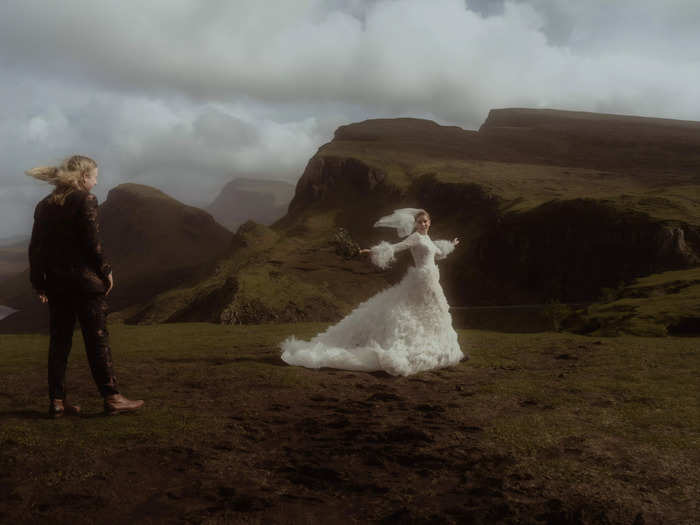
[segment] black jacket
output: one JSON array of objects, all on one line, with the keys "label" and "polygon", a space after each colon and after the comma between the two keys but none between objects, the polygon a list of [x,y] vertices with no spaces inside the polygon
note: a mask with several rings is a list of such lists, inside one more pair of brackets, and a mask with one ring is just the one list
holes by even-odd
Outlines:
[{"label": "black jacket", "polygon": [[107,278],[112,269],[105,259],[99,236],[99,229],[97,217],[98,205],[96,197],[87,191],[75,191],[67,196],[63,206],[49,202],[49,196],[39,202],[35,209],[33,230],[29,248],[30,278],[32,285],[37,292],[54,293],[104,293],[107,288]]}]

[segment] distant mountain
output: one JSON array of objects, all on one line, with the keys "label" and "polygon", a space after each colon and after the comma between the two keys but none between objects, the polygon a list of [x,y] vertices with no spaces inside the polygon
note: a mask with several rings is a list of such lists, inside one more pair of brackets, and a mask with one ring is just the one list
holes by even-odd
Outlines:
[{"label": "distant mountain", "polygon": [[139,312],[132,312],[131,322],[202,320],[236,323],[335,319],[404,273],[401,264],[389,272],[379,272],[361,258],[346,260],[334,252],[333,242],[335,229],[342,226],[363,247],[383,239],[397,241],[392,231],[372,228],[375,219],[400,207],[421,207],[430,211],[433,218],[432,238],[460,238],[463,244],[441,265],[442,281],[452,305],[492,305],[596,300],[604,289],[619,287],[643,275],[698,266],[700,259],[700,123],[553,110],[494,109],[479,131],[469,131],[418,119],[377,119],[339,127],[330,143],[323,145],[307,164],[286,215],[271,227],[248,226],[236,236],[242,247],[199,284],[160,296]]},{"label": "distant mountain", "polygon": [[238,178],[228,183],[222,190],[219,195],[206,209],[221,224],[234,231],[242,224],[249,220],[265,225],[269,225],[286,214],[287,208],[294,194],[294,185],[284,181]]},{"label": "distant mountain", "polygon": [[[199,279],[210,271],[219,255],[229,250],[232,234],[203,210],[185,205],[155,188],[134,184],[123,184],[111,190],[98,211],[105,254],[113,267],[115,287],[109,298],[110,307],[116,310],[145,301],[159,293]],[[46,326],[46,310],[31,293],[27,272],[0,284],[0,303],[21,310],[0,322],[0,331],[29,330]]]},{"label": "distant mountain", "polygon": [[[104,206],[105,244],[113,254],[117,283],[137,290],[116,317],[132,323],[199,321],[237,323],[335,321],[365,299],[402,276],[410,258],[405,253],[394,268],[382,273],[361,257],[352,257],[337,243],[349,238],[365,248],[381,240],[398,241],[393,232],[371,227],[377,218],[399,207],[420,207],[431,211],[433,239],[460,237],[462,244],[440,267],[441,279],[451,305],[505,305],[556,302],[594,302],[612,290],[623,290],[637,279],[662,272],[691,269],[700,265],[700,123],[552,110],[505,109],[492,111],[480,131],[469,131],[420,119],[377,119],[343,126],[309,161],[285,215],[269,227],[249,221],[240,226],[230,242],[218,240],[221,257],[208,257],[176,278],[169,276],[149,289],[177,255],[167,251],[160,261],[155,255],[163,244],[162,236],[171,231],[174,239],[189,238],[181,220],[155,221],[150,206],[138,207],[146,200],[162,201],[162,209],[184,209],[156,190],[135,187],[110,196]],[[696,326],[695,316],[681,318],[673,308],[657,305],[650,311],[669,312],[665,330],[670,333]],[[591,317],[582,317],[582,325],[603,326],[604,305]],[[696,285],[684,288],[683,301],[697,301]],[[187,241],[178,255],[188,257],[199,248]],[[673,286],[663,286],[668,301],[674,299]],[[15,305],[5,301],[0,285],[0,304]],[[153,233],[142,237],[135,233],[144,229]],[[338,227],[348,232],[336,237]],[[123,256],[122,270],[115,264]]]},{"label": "distant mountain", "polygon": [[25,234],[21,234],[19,235],[15,235],[7,237],[0,239],[0,247],[5,247],[11,245],[17,244],[23,242],[29,242],[29,237]]},{"label": "distant mountain", "polygon": [[15,310],[11,308],[1,305],[0,306],[0,320],[1,320],[15,312]]},{"label": "distant mountain", "polygon": [[160,291],[171,288],[192,279],[208,264],[228,250],[232,235],[208,213],[198,208],[185,205],[155,188],[136,184],[123,184],[111,190],[100,209],[101,226],[105,251],[114,268],[115,278],[119,280],[120,286],[115,288],[111,301],[114,309],[140,301]]},{"label": "distant mountain", "polygon": [[0,282],[7,280],[7,279],[20,273],[28,267],[28,248],[29,240],[22,238],[16,238],[4,245],[0,245]]}]

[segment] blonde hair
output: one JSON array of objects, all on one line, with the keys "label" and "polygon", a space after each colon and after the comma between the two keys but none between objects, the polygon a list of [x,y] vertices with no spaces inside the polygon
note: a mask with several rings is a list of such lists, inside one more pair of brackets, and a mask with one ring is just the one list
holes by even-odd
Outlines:
[{"label": "blonde hair", "polygon": [[25,174],[34,178],[50,183],[57,187],[48,199],[52,203],[63,205],[67,197],[76,190],[86,191],[85,183],[85,179],[92,169],[97,168],[97,163],[92,159],[88,157],[79,155],[73,155],[63,161],[60,166],[46,166],[38,167],[25,171]]}]

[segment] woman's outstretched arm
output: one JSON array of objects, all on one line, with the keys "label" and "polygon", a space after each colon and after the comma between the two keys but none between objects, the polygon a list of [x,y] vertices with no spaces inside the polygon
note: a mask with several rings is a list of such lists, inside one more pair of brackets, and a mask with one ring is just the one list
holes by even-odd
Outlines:
[{"label": "woman's outstretched arm", "polygon": [[451,241],[445,240],[436,240],[432,242],[438,247],[438,252],[436,255],[436,259],[440,260],[446,258],[455,248],[460,242],[458,238],[456,238]]},{"label": "woman's outstretched arm", "polygon": [[369,253],[372,263],[380,268],[385,269],[389,267],[395,260],[395,254],[411,247],[415,241],[415,233],[409,236],[401,242],[393,244],[383,241],[370,249],[366,249],[360,250],[360,253]]}]

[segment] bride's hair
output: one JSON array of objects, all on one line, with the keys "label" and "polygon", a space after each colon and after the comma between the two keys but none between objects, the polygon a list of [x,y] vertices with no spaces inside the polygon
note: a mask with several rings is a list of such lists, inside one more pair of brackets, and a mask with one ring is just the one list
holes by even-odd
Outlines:
[{"label": "bride's hair", "polygon": [[44,166],[38,167],[25,171],[26,175],[33,177],[39,180],[45,181],[57,187],[49,198],[50,202],[63,205],[67,197],[76,190],[86,191],[85,183],[85,179],[92,169],[97,168],[97,163],[92,159],[88,157],[79,155],[73,155],[62,162],[60,166]]},{"label": "bride's hair", "polygon": [[431,219],[430,215],[427,211],[423,210],[420,210],[415,216],[415,222],[416,222],[421,218],[419,217],[426,216],[429,220]]}]

